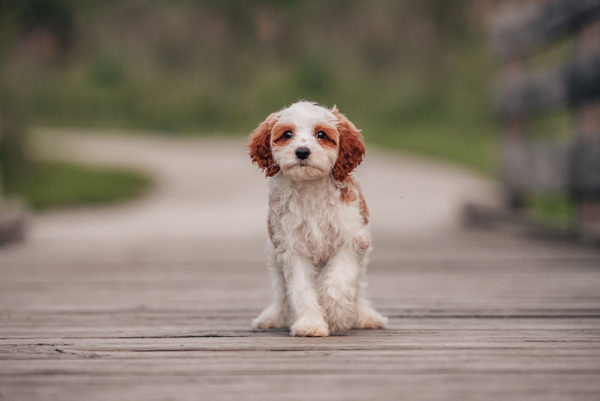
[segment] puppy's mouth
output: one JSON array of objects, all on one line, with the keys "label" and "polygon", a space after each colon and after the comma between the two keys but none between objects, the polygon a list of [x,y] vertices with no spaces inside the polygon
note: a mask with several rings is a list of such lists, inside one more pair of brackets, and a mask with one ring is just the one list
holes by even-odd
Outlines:
[{"label": "puppy's mouth", "polygon": [[303,169],[314,169],[318,171],[322,171],[323,169],[320,167],[316,166],[312,164],[307,160],[300,160],[292,167],[295,167]]},{"label": "puppy's mouth", "polygon": [[310,163],[308,160],[298,160],[294,163],[286,166],[282,166],[284,171],[290,172],[295,170],[297,171],[302,170],[306,170],[306,172],[313,171],[322,172],[325,170],[324,169],[320,167]]},{"label": "puppy's mouth", "polygon": [[325,169],[319,166],[312,164],[306,160],[300,160],[295,163],[291,165],[284,169],[287,172],[291,173],[295,172],[303,175],[307,174],[310,176],[320,175],[325,174]]}]

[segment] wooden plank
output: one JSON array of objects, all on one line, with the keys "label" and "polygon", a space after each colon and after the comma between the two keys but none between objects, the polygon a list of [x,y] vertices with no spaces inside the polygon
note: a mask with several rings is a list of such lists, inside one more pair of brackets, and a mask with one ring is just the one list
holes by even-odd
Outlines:
[{"label": "wooden plank", "polygon": [[[65,355],[61,358],[39,358],[4,360],[0,372],[0,377],[5,379],[19,377],[39,377],[50,374],[92,377],[97,376],[120,377],[127,376],[148,377],[165,375],[170,376],[246,376],[265,377],[281,374],[361,374],[370,377],[386,374],[402,375],[420,373],[502,374],[512,373],[533,374],[561,373],[565,374],[600,373],[597,361],[600,355],[596,352],[586,352],[584,347],[567,348],[559,346],[555,350],[549,347],[528,349],[524,347],[472,345],[464,343],[453,346],[438,347],[434,344],[410,345],[394,348],[365,347],[359,350],[345,349],[330,349],[311,347],[294,350],[275,347],[269,350],[245,350],[230,346],[227,351],[218,350],[214,351],[195,347],[179,347],[179,352],[175,349],[139,349],[132,351],[115,349],[92,351],[82,351],[61,347],[55,348]],[[570,363],[575,357],[579,363]]]},{"label": "wooden plank", "polygon": [[375,305],[391,319],[389,329],[378,331],[353,330],[346,335],[326,338],[292,338],[285,330],[251,331],[250,321],[268,301],[269,293],[262,249],[241,244],[242,256],[229,252],[199,252],[194,242],[156,247],[137,255],[128,252],[107,252],[120,246],[116,243],[94,244],[59,250],[37,245],[9,248],[0,257],[0,394],[7,400],[191,399],[204,398],[214,400],[395,399],[498,400],[540,397],[546,400],[594,399],[600,390],[600,250],[559,242],[541,242],[504,233],[451,231],[422,240],[399,238],[376,231],[377,245],[370,268],[370,290]]},{"label": "wooden plank", "polygon": [[22,382],[32,384],[7,388],[1,379],[0,384],[4,389],[3,393],[7,399],[86,400],[90,401],[111,399],[128,400],[204,399],[215,400],[317,400],[349,400],[353,401],[402,399],[419,400],[473,400],[540,399],[552,401],[577,400],[596,400],[598,388],[593,384],[597,377],[596,373],[565,374],[561,373],[529,374],[524,381],[522,373],[512,373],[500,374],[502,381],[498,380],[498,372],[474,375],[470,373],[429,373],[385,374],[367,377],[363,374],[343,374],[338,372],[305,374],[283,372],[275,375],[258,377],[241,375],[225,377],[206,377],[193,375],[140,377],[135,376],[115,377],[83,377],[59,375],[27,378]]}]

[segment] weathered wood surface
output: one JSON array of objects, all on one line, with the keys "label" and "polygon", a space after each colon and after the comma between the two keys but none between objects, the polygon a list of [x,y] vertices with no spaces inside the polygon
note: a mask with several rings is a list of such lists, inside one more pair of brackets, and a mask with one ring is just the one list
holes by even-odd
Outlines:
[{"label": "weathered wood surface", "polygon": [[203,399],[413,399],[497,399],[594,400],[600,393],[600,253],[564,243],[543,243],[513,235],[478,232],[455,232],[446,237],[410,243],[379,235],[370,271],[371,292],[375,305],[391,319],[387,331],[351,331],[348,335],[318,339],[291,338],[285,331],[252,332],[250,322],[269,298],[260,240],[225,244],[164,244],[112,255],[107,244],[74,249],[12,247],[3,251],[0,266],[0,396],[2,400]]},{"label": "weathered wood surface", "polygon": [[[161,142],[155,149],[147,138],[107,139],[115,145],[109,148],[102,138],[84,138],[96,158],[118,156],[121,149],[133,162],[155,166],[158,187],[144,200],[114,210],[78,211],[38,217],[32,223],[30,241],[0,249],[0,400],[334,400],[522,400],[598,400],[600,388],[600,250],[570,243],[537,241],[514,232],[463,231],[448,226],[446,218],[468,188],[466,174],[405,159],[392,162],[383,155],[370,153],[361,174],[373,215],[375,247],[369,272],[371,297],[376,307],[391,318],[389,328],[381,331],[350,331],[348,335],[325,338],[291,338],[286,331],[253,332],[249,323],[269,301],[269,288],[264,261],[264,215],[258,218],[257,234],[247,228],[255,225],[253,213],[265,212],[263,177],[250,168],[241,146],[227,146],[227,153],[206,143],[178,145]],[[233,214],[235,220],[222,223],[232,231],[195,229],[209,211],[222,206],[245,209],[246,214]],[[394,226],[398,215],[410,211],[415,219]],[[81,156],[85,148],[70,140],[71,147]],[[207,170],[217,160],[226,160],[219,169]],[[426,233],[413,228],[427,226]],[[223,181],[238,185],[222,187]]]}]

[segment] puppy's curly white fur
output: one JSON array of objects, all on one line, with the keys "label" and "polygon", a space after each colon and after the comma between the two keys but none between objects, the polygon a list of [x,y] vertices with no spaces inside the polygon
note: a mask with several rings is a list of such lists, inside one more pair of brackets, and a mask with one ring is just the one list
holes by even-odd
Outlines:
[{"label": "puppy's curly white fur", "polygon": [[354,328],[376,329],[385,327],[387,319],[374,310],[364,298],[367,255],[371,248],[371,236],[369,228],[369,213],[359,185],[351,173],[362,161],[365,151],[361,133],[336,107],[328,109],[311,102],[301,101],[268,116],[250,135],[248,149],[252,161],[262,168],[268,178],[269,198],[268,231],[270,240],[268,244],[269,267],[273,275],[274,291],[274,302],[253,321],[253,326],[260,329],[289,327],[294,336],[325,336]]}]

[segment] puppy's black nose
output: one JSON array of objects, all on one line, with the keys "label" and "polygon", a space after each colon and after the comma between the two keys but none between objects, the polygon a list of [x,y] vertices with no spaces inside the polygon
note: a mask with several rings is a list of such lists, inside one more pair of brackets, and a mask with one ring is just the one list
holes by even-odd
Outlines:
[{"label": "puppy's black nose", "polygon": [[303,160],[308,158],[310,154],[310,150],[308,148],[304,147],[300,147],[296,149],[295,153],[298,159]]}]

